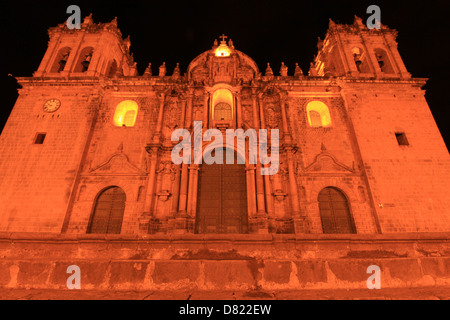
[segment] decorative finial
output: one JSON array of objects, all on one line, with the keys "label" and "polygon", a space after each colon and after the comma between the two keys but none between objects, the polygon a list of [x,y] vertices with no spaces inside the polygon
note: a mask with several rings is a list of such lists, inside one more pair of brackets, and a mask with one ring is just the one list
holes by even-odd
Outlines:
[{"label": "decorative finial", "polygon": [[273,72],[270,66],[270,63],[267,63],[267,66],[265,75],[268,76],[273,76]]},{"label": "decorative finial", "polygon": [[218,40],[216,39],[215,38],[213,46],[216,47],[218,46]]},{"label": "decorative finial", "polygon": [[233,42],[232,39],[229,39],[228,44],[228,46],[234,48]]},{"label": "decorative finial", "polygon": [[330,18],[329,21],[329,28],[334,28],[336,25],[334,21]]},{"label": "decorative finial", "polygon": [[115,26],[117,27],[118,23],[117,21],[117,17],[114,17],[114,18],[110,23]]},{"label": "decorative finial", "polygon": [[295,66],[294,77],[300,77],[304,75],[303,72],[299,66],[298,63],[295,63]]},{"label": "decorative finial", "polygon": [[323,152],[327,151],[327,150],[323,143],[321,145],[321,151]]},{"label": "decorative finial", "polygon": [[125,46],[126,44],[127,49],[129,49],[131,45],[131,41],[130,36],[129,34],[125,40],[124,41]]},{"label": "decorative finial", "polygon": [[89,15],[84,18],[83,23],[84,26],[92,25],[93,23],[92,13],[89,14]]},{"label": "decorative finial", "polygon": [[283,61],[281,64],[280,73],[280,75],[283,77],[287,77],[288,75],[288,68],[284,63]]},{"label": "decorative finial", "polygon": [[361,18],[355,15],[354,18],[354,23],[355,25],[364,26],[364,25]]},{"label": "decorative finial", "polygon": [[310,65],[309,76],[318,76],[317,71],[313,63],[311,61]]},{"label": "decorative finial", "polygon": [[179,63],[177,63],[172,76],[175,78],[179,78],[180,76],[180,72]]},{"label": "decorative finial", "polygon": [[165,76],[167,71],[166,66],[164,61],[163,63],[159,68],[159,75],[160,77],[164,77]]},{"label": "decorative finial", "polygon": [[146,77],[148,77],[152,76],[151,64],[150,62],[144,73],[145,78]]}]

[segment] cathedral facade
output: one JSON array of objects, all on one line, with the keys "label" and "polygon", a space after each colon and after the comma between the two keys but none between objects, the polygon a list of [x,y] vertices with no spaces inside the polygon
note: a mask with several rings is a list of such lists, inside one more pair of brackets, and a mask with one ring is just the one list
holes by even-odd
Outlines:
[{"label": "cathedral facade", "polygon": [[[49,29],[49,46],[37,71],[30,77],[19,78],[19,97],[0,138],[0,200],[0,232],[143,235],[152,234],[380,234],[392,233],[450,232],[450,198],[446,193],[450,180],[450,157],[424,96],[426,79],[411,78],[397,50],[396,31],[385,26],[370,31],[357,17],[353,25],[339,25],[331,21],[325,39],[318,42],[318,52],[308,71],[303,72],[297,64],[290,71],[285,64],[275,70],[268,64],[262,73],[255,62],[224,36],[190,63],[185,74],[181,74],[178,64],[170,71],[164,63],[154,75],[150,65],[143,75],[139,75],[130,50],[130,40],[123,38],[115,20],[109,23],[94,23],[89,15],[79,29],[69,30],[65,24]],[[227,129],[279,130],[279,151],[279,171],[273,175],[262,175],[261,171],[267,164],[249,162],[250,139],[244,152],[224,139],[223,150],[232,151],[237,161],[233,164],[173,163],[171,153],[178,141],[173,141],[172,134],[177,129],[187,129],[193,134],[195,121],[202,121],[202,130],[217,129],[225,135]],[[211,141],[203,141],[202,150],[206,154]]]}]

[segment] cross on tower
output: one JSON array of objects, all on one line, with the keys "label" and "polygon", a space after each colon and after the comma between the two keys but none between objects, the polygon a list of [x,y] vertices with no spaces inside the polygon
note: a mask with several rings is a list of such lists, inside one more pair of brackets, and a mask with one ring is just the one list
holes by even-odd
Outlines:
[{"label": "cross on tower", "polygon": [[224,41],[225,43],[225,39],[227,39],[227,35],[226,37],[224,34],[218,38],[221,38],[223,43]]}]

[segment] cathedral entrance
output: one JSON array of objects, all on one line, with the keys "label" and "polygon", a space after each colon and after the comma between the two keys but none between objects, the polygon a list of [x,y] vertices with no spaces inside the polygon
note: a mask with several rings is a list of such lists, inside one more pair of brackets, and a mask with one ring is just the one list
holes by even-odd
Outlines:
[{"label": "cathedral entrance", "polygon": [[196,233],[248,233],[247,192],[245,164],[236,164],[236,159],[234,164],[202,164],[199,174],[198,195],[196,225]]}]

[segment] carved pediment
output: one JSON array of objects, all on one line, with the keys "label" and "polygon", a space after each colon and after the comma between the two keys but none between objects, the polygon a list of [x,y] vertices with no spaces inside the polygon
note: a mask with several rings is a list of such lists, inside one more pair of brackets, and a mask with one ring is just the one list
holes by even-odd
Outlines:
[{"label": "carved pediment", "polygon": [[307,167],[305,171],[311,173],[354,173],[354,169],[350,168],[339,162],[330,154],[326,152],[323,152],[316,157],[314,162]]},{"label": "carved pediment", "polygon": [[103,163],[91,170],[90,170],[89,174],[96,175],[143,175],[147,173],[137,167],[131,163],[126,155],[122,153],[116,153],[111,156],[107,161]]}]

